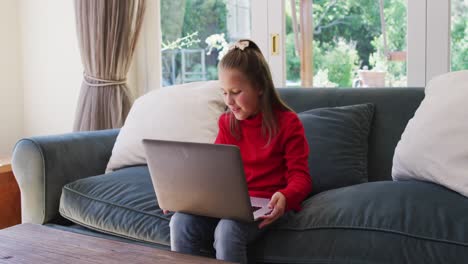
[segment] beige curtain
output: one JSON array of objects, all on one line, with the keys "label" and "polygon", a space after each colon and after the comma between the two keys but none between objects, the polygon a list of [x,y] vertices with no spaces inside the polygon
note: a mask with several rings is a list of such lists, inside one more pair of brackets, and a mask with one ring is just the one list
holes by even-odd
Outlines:
[{"label": "beige curtain", "polygon": [[84,76],[76,112],[74,127],[74,131],[96,130],[118,128],[122,126],[132,104],[132,95],[126,83],[126,77],[130,67],[136,44],[141,28],[146,0],[75,0],[75,8],[77,32],[82,61],[84,68]]}]

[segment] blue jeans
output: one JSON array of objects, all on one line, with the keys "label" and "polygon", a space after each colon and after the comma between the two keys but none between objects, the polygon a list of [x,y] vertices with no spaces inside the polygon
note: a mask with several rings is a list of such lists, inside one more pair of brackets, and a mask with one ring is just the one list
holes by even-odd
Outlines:
[{"label": "blue jeans", "polygon": [[247,245],[252,242],[264,232],[265,228],[259,229],[258,222],[250,223],[241,222],[227,219],[220,219],[176,212],[172,217],[170,223],[170,234],[171,250],[187,254],[200,255],[202,250],[206,250],[210,251],[214,248],[216,252],[216,258],[222,260],[234,262],[247,263]]}]

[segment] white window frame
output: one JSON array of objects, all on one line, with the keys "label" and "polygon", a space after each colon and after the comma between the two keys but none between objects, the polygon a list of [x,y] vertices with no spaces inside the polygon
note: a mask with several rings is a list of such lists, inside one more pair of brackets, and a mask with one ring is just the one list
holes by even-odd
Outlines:
[{"label": "white window frame", "polygon": [[[256,42],[264,55],[269,64],[273,80],[275,87],[285,87],[286,75],[286,68],[285,49],[284,45],[285,41],[285,9],[284,0],[277,0],[273,1],[269,0],[251,0],[251,39]],[[273,47],[272,38],[273,34],[279,37],[278,45],[279,45],[277,54],[273,54],[272,45]]]},{"label": "white window frame", "polygon": [[417,86],[424,87],[430,79],[436,76],[450,71],[450,21],[451,15],[450,0],[444,1],[420,0],[408,0],[407,14],[408,16],[408,34],[407,39],[408,53],[407,57],[408,61],[407,68],[408,82],[408,86]]},{"label": "white window frame", "polygon": [[450,0],[444,1],[440,1],[426,0],[427,9],[426,32],[426,84],[431,79],[436,76],[450,71],[450,44],[451,22],[451,9]]}]

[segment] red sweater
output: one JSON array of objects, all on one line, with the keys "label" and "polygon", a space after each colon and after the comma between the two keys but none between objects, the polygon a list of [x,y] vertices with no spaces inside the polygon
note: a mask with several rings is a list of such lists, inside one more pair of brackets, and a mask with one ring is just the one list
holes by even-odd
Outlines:
[{"label": "red sweater", "polygon": [[304,133],[304,129],[302,124],[294,112],[286,111],[275,111],[279,127],[278,134],[272,138],[270,143],[266,148],[267,138],[263,137],[261,132],[262,124],[262,114],[260,113],[250,119],[239,121],[241,134],[240,140],[236,140],[230,133],[229,118],[230,113],[222,114],[219,120],[219,131],[216,139],[215,144],[226,144],[235,145],[240,148],[242,158],[249,192],[250,196],[266,198],[270,199],[273,194],[278,191],[282,193],[286,198],[287,205],[286,210],[292,209],[298,211],[301,209],[301,203],[311,191],[311,178],[309,174],[308,160],[309,148]]}]

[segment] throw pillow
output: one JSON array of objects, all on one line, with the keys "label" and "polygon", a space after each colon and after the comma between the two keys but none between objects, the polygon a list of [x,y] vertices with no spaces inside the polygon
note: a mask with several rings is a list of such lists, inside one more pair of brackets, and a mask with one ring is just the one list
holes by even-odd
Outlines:
[{"label": "throw pillow", "polygon": [[310,173],[312,180],[312,194],[314,194],[331,189],[357,184],[368,182],[367,166],[368,142],[368,137],[374,113],[374,104],[364,104],[345,106],[340,107],[320,108],[299,113],[298,115],[304,126],[306,137],[310,147],[309,162]]},{"label": "throw pillow", "polygon": [[437,77],[429,82],[425,90],[425,97],[414,116],[408,123],[395,150],[393,161],[392,174],[393,180],[422,180],[437,183],[468,197],[468,146],[465,141],[468,134],[468,71],[451,72]]},{"label": "throw pillow", "polygon": [[206,82],[197,82],[161,88],[151,92],[137,99],[133,105],[117,138],[106,171],[109,172],[120,168],[142,164],[146,164],[146,158],[142,143],[143,138],[206,143],[214,143],[218,129],[217,121],[225,107],[222,95],[218,81],[208,81]]}]

